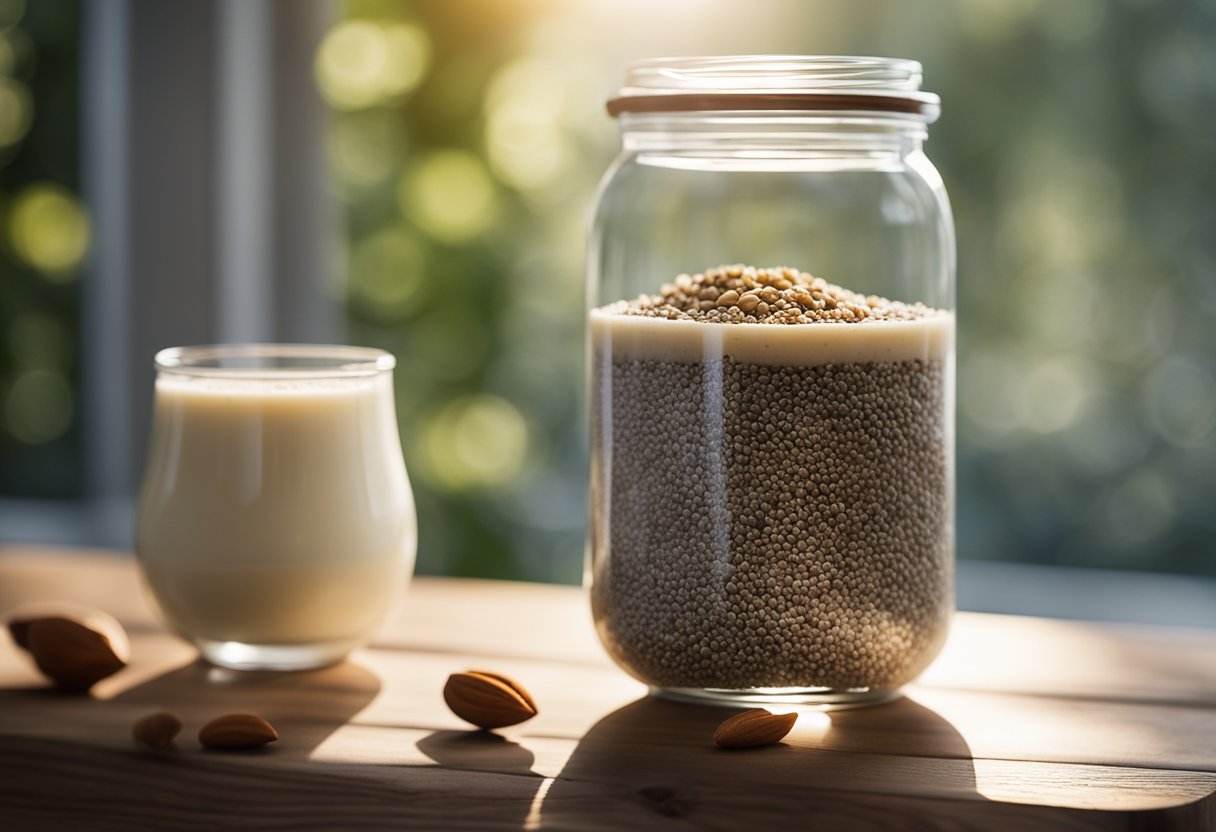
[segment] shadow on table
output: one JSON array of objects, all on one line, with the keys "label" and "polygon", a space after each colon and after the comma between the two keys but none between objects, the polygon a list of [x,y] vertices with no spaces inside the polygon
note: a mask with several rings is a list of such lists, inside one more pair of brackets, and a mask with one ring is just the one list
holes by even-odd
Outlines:
[{"label": "shadow on table", "polygon": [[487,731],[446,730],[434,732],[416,743],[417,749],[444,768],[469,771],[482,771],[512,775],[520,775],[541,778],[532,768],[534,761],[534,754],[517,743],[495,733]]},{"label": "shadow on table", "polygon": [[[879,829],[908,826],[949,827],[958,801],[984,802],[978,794],[970,748],[948,721],[907,697],[882,706],[830,713],[803,711],[795,728],[781,745],[738,751],[719,750],[711,740],[715,727],[734,710],[678,703],[647,696],[604,717],[583,737],[544,799],[540,817],[545,827],[569,826],[586,808],[577,797],[579,780],[618,787],[621,798],[595,810],[603,828],[653,825],[661,816],[686,819],[704,828],[780,828],[805,823],[817,829]],[[950,803],[916,800],[913,796],[949,797]]]},{"label": "shadow on table", "polygon": [[208,720],[229,713],[253,713],[263,717],[278,729],[280,740],[268,748],[268,752],[294,759],[304,759],[329,736],[372,702],[380,690],[380,680],[374,673],[350,660],[316,670],[292,672],[235,671],[216,667],[199,660],[140,684],[117,695],[110,701],[147,710],[169,710],[181,716],[184,726],[177,743],[182,748],[197,747],[197,732]]},{"label": "shadow on table", "polygon": [[466,777],[463,783],[471,796],[464,800],[459,793],[445,803],[441,816],[428,815],[425,807],[419,810],[423,813],[411,819],[411,825],[417,828],[469,828],[534,829],[539,817],[539,805],[548,781],[532,769],[535,759],[532,752],[518,743],[490,731],[464,730],[441,730],[428,735],[416,743],[416,748],[447,772],[484,772],[491,776],[492,784],[475,782]]},{"label": "shadow on table", "polygon": [[[195,661],[136,684],[107,699],[64,695],[49,687],[0,690],[0,716],[10,707],[38,723],[29,731],[0,732],[0,774],[11,789],[0,789],[0,828],[9,829],[245,829],[346,828],[352,814],[383,810],[388,829],[396,818],[377,788],[348,773],[304,764],[328,738],[372,702],[382,687],[376,674],[351,661],[312,671],[283,673],[229,671]],[[276,726],[281,740],[263,749],[230,754],[202,750],[196,738],[200,727],[217,716],[242,712],[259,714]],[[136,749],[131,738],[132,723],[141,715],[161,709],[176,713],[184,723],[173,750],[162,753]]]}]

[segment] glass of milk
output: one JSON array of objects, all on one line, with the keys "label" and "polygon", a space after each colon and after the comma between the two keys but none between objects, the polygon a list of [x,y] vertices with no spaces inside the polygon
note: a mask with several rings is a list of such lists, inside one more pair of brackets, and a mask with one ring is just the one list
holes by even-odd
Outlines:
[{"label": "glass of milk", "polygon": [[303,669],[336,662],[373,635],[409,582],[416,552],[416,511],[398,436],[392,382],[393,356],[381,350],[344,346],[278,345],[177,347],[157,353],[154,419],[149,457],[139,504],[135,548],[147,583],[169,625],[214,664],[241,669]]}]

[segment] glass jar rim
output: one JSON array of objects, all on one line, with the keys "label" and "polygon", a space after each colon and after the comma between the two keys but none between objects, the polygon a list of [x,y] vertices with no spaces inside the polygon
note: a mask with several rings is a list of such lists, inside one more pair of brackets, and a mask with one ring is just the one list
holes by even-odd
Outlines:
[{"label": "glass jar rim", "polygon": [[609,114],[688,111],[727,111],[806,110],[890,112],[918,115],[930,123],[940,114],[940,97],[921,90],[922,66],[917,60],[863,56],[738,55],[646,59],[627,66],[624,87],[606,104]]},{"label": "glass jar rim", "polygon": [[279,379],[331,379],[372,376],[395,368],[396,360],[392,353],[376,348],[336,345],[254,343],[250,344],[223,344],[173,347],[161,350],[153,357],[156,371],[192,377],[256,380]]}]

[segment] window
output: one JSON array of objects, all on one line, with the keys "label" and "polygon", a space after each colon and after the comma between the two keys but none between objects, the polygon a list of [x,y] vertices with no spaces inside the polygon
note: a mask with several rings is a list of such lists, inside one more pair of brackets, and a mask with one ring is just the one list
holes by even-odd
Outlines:
[{"label": "window", "polygon": [[[797,3],[491,2],[484,0],[214,3],[173,9],[135,0],[85,7],[61,0],[0,3],[0,298],[5,337],[0,347],[0,492],[74,507],[109,500],[109,520],[85,522],[74,539],[129,546],[130,498],[138,478],[154,347],[208,340],[347,340],[396,352],[399,419],[421,519],[420,572],[576,582],[580,576],[585,485],[582,415],[583,225],[597,181],[617,149],[617,129],[602,109],[628,60],[655,54],[765,52],[886,54],[918,58],[945,107],[928,144],[953,199],[959,238],[958,545],[963,603],[998,609],[1044,577],[1018,564],[1132,571],[1131,593],[1146,571],[1216,578],[1211,497],[1216,491],[1216,182],[1213,154],[1216,14],[1211,3],[946,1]],[[7,539],[64,539],[63,525],[6,524]],[[1214,609],[1212,585],[1189,577],[1153,586],[1186,586]],[[77,138],[86,164],[90,212],[78,207]],[[88,248],[92,293],[83,305],[79,269]],[[1055,572],[1057,584],[1098,586],[1083,573]],[[80,60],[92,67],[76,93]]]}]

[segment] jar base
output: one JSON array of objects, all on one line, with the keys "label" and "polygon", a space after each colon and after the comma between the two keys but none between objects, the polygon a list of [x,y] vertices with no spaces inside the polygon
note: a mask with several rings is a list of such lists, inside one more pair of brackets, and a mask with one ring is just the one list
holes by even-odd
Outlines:
[{"label": "jar base", "polygon": [[237,670],[260,671],[294,671],[314,669],[334,664],[346,657],[360,642],[356,640],[345,640],[302,645],[256,644],[232,641],[218,641],[195,637],[193,642],[207,662],[217,666]]},{"label": "jar base", "polygon": [[849,709],[882,704],[895,700],[902,695],[898,688],[885,689],[876,688],[838,689],[819,687],[784,687],[737,689],[652,687],[650,689],[652,695],[669,700],[699,704],[723,706],[789,706],[808,707],[824,711]]}]

